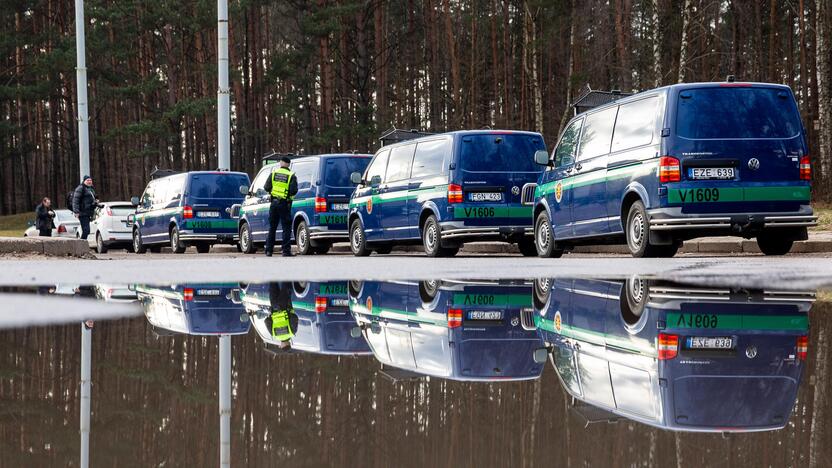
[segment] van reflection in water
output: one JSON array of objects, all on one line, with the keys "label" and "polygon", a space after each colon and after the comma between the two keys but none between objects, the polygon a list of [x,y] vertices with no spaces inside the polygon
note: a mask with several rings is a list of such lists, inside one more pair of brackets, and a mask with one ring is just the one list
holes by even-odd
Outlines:
[{"label": "van reflection in water", "polygon": [[520,323],[521,310],[531,313],[533,289],[531,282],[466,281],[462,282],[436,280],[417,282],[350,282],[351,309],[358,326],[353,333],[365,336],[375,356],[385,366],[394,368],[388,375],[394,378],[424,375],[462,381],[526,380],[539,378],[546,360],[546,348],[535,330],[525,330]]},{"label": "van reflection in water", "polygon": [[[299,351],[327,355],[368,355],[372,353],[363,336],[351,334],[356,322],[350,313],[347,281],[340,282],[288,282],[241,285],[236,298],[243,306],[246,314],[258,335],[264,342],[267,350],[278,352]],[[290,341],[290,348],[282,348],[279,341],[272,336],[269,317],[278,305],[274,303],[280,291],[291,290],[289,305],[297,317],[297,327]]]},{"label": "van reflection in water", "polygon": [[194,335],[235,335],[249,333],[250,322],[239,319],[243,308],[232,301],[232,294],[237,286],[235,282],[234,284],[196,284],[161,287],[142,285],[133,286],[146,317],[156,333],[160,335],[176,333]]},{"label": "van reflection in water", "polygon": [[755,291],[691,287],[671,283],[634,278],[627,281],[568,279],[541,280],[535,281],[535,312],[523,316],[524,327],[537,329],[551,351],[551,361],[563,386],[589,422],[623,417],[656,427],[678,431],[718,432],[775,430],[785,427],[795,402],[808,347],[808,312],[814,300],[814,293]]}]

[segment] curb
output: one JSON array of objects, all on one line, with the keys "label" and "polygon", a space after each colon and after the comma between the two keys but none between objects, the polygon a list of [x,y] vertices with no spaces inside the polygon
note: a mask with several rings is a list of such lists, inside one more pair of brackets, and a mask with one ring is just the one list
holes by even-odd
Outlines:
[{"label": "curb", "polygon": [[59,238],[21,237],[23,238],[0,237],[0,255],[9,254],[32,254],[52,256],[85,258],[89,255],[90,250],[87,242],[79,239]]}]

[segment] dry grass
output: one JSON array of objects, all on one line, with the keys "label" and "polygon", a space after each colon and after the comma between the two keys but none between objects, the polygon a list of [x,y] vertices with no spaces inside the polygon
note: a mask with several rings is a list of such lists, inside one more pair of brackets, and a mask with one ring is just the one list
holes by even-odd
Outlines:
[{"label": "dry grass", "polygon": [[0,237],[22,237],[24,232],[27,228],[27,222],[35,220],[35,216],[33,212],[24,213],[6,216],[0,216]]},{"label": "dry grass", "polygon": [[822,203],[818,202],[813,204],[814,213],[819,216],[818,222],[818,226],[811,229],[818,231],[832,231],[832,204],[828,203]]}]

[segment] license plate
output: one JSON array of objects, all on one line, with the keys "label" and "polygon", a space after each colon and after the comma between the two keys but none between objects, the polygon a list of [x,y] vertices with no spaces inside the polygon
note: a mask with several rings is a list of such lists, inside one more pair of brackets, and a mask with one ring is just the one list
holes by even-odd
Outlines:
[{"label": "license plate", "polygon": [[687,348],[692,349],[734,349],[733,337],[687,337]]},{"label": "license plate", "polygon": [[499,192],[472,192],[468,194],[469,196],[469,200],[475,202],[498,202],[502,201],[503,194]]},{"label": "license plate", "polygon": [[196,295],[199,296],[219,296],[221,292],[220,291],[219,289],[197,289],[196,291]]},{"label": "license plate", "polygon": [[728,179],[735,179],[735,168],[689,168],[688,175],[690,179],[701,180]]},{"label": "license plate", "polygon": [[219,218],[221,214],[217,211],[200,211],[198,214],[199,217],[212,218]]},{"label": "license plate", "polygon": [[469,311],[468,314],[468,319],[473,320],[485,320],[489,321],[502,320],[503,315],[503,311]]},{"label": "license plate", "polygon": [[334,203],[332,204],[331,205],[331,209],[334,211],[347,211],[349,208],[349,203]]},{"label": "license plate", "polygon": [[334,307],[348,307],[349,305],[349,299],[343,298],[338,298],[336,299],[331,299],[330,301],[330,305]]}]

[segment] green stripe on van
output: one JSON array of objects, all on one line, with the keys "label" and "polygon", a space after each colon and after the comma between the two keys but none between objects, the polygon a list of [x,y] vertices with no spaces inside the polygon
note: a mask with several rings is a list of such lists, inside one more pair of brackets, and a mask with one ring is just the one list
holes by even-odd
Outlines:
[{"label": "green stripe on van", "polygon": [[453,295],[453,305],[458,306],[512,306],[531,307],[533,302],[530,294],[499,294],[477,293],[457,293]]},{"label": "green stripe on van", "polygon": [[768,186],[746,187],[718,187],[698,186],[694,188],[668,189],[668,202],[678,204],[692,203],[727,202],[758,201],[810,201],[810,189],[808,185],[802,186]]},{"label": "green stripe on van", "polygon": [[564,190],[615,180],[623,178],[632,177],[637,174],[642,175],[646,175],[654,171],[658,165],[658,159],[646,162],[633,164],[614,168],[606,170],[599,170],[584,174],[580,174],[549,182],[538,186],[535,191],[535,198],[539,198],[554,193],[556,185],[560,182]]},{"label": "green stripe on van", "polygon": [[371,198],[373,205],[382,203],[412,199],[417,199],[423,197],[433,198],[437,196],[447,196],[447,185],[442,185],[423,189],[419,189],[397,192],[393,192],[385,194],[380,194],[356,198],[350,201],[350,208],[365,206]]},{"label": "green stripe on van", "polygon": [[[808,315],[772,316],[720,314],[668,313],[666,318],[667,328],[672,329],[726,329],[749,330],[771,330],[794,331],[804,331],[808,329]],[[708,322],[709,327],[695,326],[697,316],[704,317],[700,323]]]},{"label": "green stripe on van", "polygon": [[182,225],[183,229],[237,229],[237,220],[222,220],[200,219],[198,220],[190,220],[184,221]]},{"label": "green stripe on van", "polygon": [[494,206],[484,205],[482,206],[470,205],[466,207],[454,206],[454,217],[471,219],[478,218],[531,218],[533,214],[533,208],[530,206]]}]

